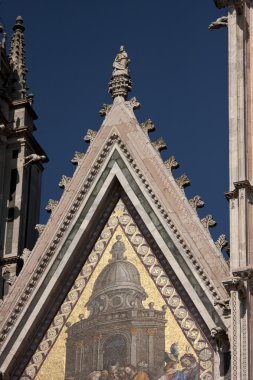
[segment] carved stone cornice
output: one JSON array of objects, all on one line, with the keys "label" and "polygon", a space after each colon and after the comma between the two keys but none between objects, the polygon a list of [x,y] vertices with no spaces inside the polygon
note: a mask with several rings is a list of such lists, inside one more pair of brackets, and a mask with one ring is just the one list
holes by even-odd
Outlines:
[{"label": "carved stone cornice", "polygon": [[[213,0],[215,1],[215,5],[219,8],[229,7],[228,6],[230,5],[230,1],[228,0]],[[243,8],[244,0],[233,0],[234,5],[239,14],[241,14]]]},{"label": "carved stone cornice", "polygon": [[253,267],[251,266],[245,266],[247,267],[242,267],[232,271],[233,275],[234,276],[239,278],[243,280],[243,281],[247,281],[252,279],[253,277]]},{"label": "carved stone cornice", "polygon": [[11,257],[4,257],[0,258],[0,267],[3,267],[7,265],[17,263],[20,259],[20,257],[18,256],[15,256]]},{"label": "carved stone cornice", "polygon": [[249,194],[253,195],[253,187],[248,180],[244,180],[242,181],[234,182],[234,186],[235,186],[234,190],[230,191],[225,193],[225,196],[227,200],[234,199],[238,198],[238,194],[240,189],[246,189],[246,190]]},{"label": "carved stone cornice", "polygon": [[235,291],[239,293],[239,297],[241,298],[245,298],[246,294],[246,289],[243,280],[239,277],[230,277],[222,281],[223,285],[229,294],[231,291]]}]

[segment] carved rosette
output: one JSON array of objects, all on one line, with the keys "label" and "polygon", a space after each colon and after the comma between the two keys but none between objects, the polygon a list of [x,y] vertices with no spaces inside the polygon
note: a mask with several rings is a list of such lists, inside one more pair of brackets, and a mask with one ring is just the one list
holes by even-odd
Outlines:
[{"label": "carved rosette", "polygon": [[175,157],[175,156],[172,155],[172,156],[168,158],[168,159],[164,161],[164,163],[167,169],[169,169],[171,171],[174,169],[178,168],[180,166]]},{"label": "carved rosette", "polygon": [[80,163],[85,156],[85,153],[83,153],[76,151],[72,160],[70,161],[75,165],[81,164]]},{"label": "carved rosette", "polygon": [[152,145],[156,151],[160,152],[161,151],[167,149],[167,147],[166,143],[162,137],[161,137],[156,140],[157,141],[152,142]]}]

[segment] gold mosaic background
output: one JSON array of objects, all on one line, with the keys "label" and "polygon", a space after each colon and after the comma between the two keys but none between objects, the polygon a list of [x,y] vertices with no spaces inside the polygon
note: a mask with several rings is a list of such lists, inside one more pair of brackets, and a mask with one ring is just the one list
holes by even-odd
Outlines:
[{"label": "gold mosaic background", "polygon": [[[110,251],[112,246],[116,240],[116,235],[122,235],[122,239],[127,249],[125,255],[136,267],[140,274],[141,283],[147,293],[148,297],[143,303],[146,308],[150,302],[154,302],[155,308],[161,310],[165,302],[156,287],[152,279],[136,254],[129,242],[121,227],[118,226],[110,242],[102,256],[88,283],[78,301],[67,322],[71,322],[71,324],[79,321],[79,315],[83,314],[85,319],[90,314],[84,306],[88,301],[93,289],[94,282],[99,274],[106,265],[111,257]],[[66,333],[66,326],[64,326],[58,338],[43,364],[36,377],[36,380],[64,380],[66,352],[65,343],[67,334]],[[175,319],[170,310],[168,308],[166,315],[167,324],[165,332],[166,336],[166,350],[170,352],[170,347],[172,343],[176,342],[178,345],[180,356],[184,354],[186,349],[187,349],[196,356]]]}]

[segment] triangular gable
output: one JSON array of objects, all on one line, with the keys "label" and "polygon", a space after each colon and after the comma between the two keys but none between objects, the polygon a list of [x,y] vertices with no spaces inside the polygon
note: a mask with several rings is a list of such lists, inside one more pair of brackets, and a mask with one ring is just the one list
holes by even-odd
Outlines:
[{"label": "triangular gable", "polygon": [[[12,375],[21,368],[21,362],[25,363],[31,360],[32,351],[35,351],[84,264],[120,197],[129,204],[128,208],[142,234],[152,249],[153,241],[156,258],[160,260],[163,270],[169,265],[174,274],[183,286],[188,302],[205,321],[206,330],[216,326],[225,331],[227,323],[222,314],[222,310],[213,305],[221,303],[227,298],[225,290],[222,285],[222,280],[228,276],[228,268],[220,252],[216,247],[208,231],[203,225],[168,169],[164,164],[159,153],[137,121],[132,110],[136,101],[126,101],[121,98],[116,98],[97,134],[88,133],[92,143],[67,186],[59,203],[54,211],[25,266],[4,303],[1,322],[2,366],[4,372]],[[28,356],[23,357],[24,350]]]}]

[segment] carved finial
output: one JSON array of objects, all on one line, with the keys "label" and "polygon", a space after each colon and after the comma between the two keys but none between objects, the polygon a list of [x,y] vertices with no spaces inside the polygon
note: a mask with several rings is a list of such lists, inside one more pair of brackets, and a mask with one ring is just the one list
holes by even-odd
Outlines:
[{"label": "carved finial", "polygon": [[185,174],[183,174],[175,180],[178,185],[182,190],[186,187],[190,185],[190,181],[187,175]]},{"label": "carved finial", "polygon": [[36,224],[35,229],[36,230],[38,231],[39,237],[41,236],[46,226],[43,224]]},{"label": "carved finial", "polygon": [[60,182],[59,183],[59,187],[62,188],[66,188],[71,180],[71,177],[70,177],[63,175],[61,178]]},{"label": "carved finial", "polygon": [[120,50],[115,59],[113,63],[113,70],[112,77],[109,83],[109,91],[111,94],[113,99],[119,96],[124,98],[125,99],[127,98],[129,90],[130,91],[131,91],[132,85],[131,78],[130,78],[128,66],[130,62],[130,60],[123,46],[122,47],[121,45]]},{"label": "carved finial", "polygon": [[227,16],[223,16],[219,18],[215,21],[211,23],[208,27],[209,30],[219,29],[223,27],[227,27],[228,25],[228,18]]},{"label": "carved finial", "polygon": [[112,105],[108,104],[103,104],[99,112],[100,116],[106,116],[108,114],[112,107]]},{"label": "carved finial", "polygon": [[137,99],[138,98],[134,97],[132,98],[128,101],[126,101],[126,105],[129,106],[130,109],[139,109],[141,108],[141,104],[140,103]]},{"label": "carved finial", "polygon": [[153,142],[152,143],[153,147],[159,152],[163,150],[167,149],[167,147],[166,143],[162,137],[160,137],[160,138]]},{"label": "carved finial", "polygon": [[154,124],[151,119],[149,119],[144,122],[140,124],[141,127],[145,134],[148,136],[148,133],[152,131],[155,131],[156,128]]},{"label": "carved finial", "polygon": [[179,167],[180,166],[175,157],[176,156],[173,156],[169,157],[166,161],[165,159],[164,163],[167,169],[171,170],[170,171]]},{"label": "carved finial", "polygon": [[89,142],[91,142],[92,143],[95,138],[97,134],[97,131],[96,131],[89,129],[88,129],[87,133],[84,137],[84,141]]},{"label": "carved finial", "polygon": [[15,80],[13,86],[13,93],[14,97],[18,99],[21,98],[25,98],[26,93],[28,88],[26,84],[26,77],[27,69],[25,64],[24,35],[24,31],[25,29],[23,24],[23,20],[21,16],[16,17],[16,22],[13,28],[13,34],[11,40],[11,45],[9,59],[10,65],[13,71]]},{"label": "carved finial", "polygon": [[47,206],[45,208],[46,211],[51,213],[51,212],[55,211],[54,210],[57,206],[59,202],[60,201],[52,200],[54,199],[49,199]]},{"label": "carved finial", "polygon": [[196,210],[198,208],[204,207],[204,202],[199,195],[195,195],[197,196],[193,196],[195,197],[189,200],[189,204],[193,207],[192,208]]},{"label": "carved finial", "polygon": [[213,227],[218,223],[213,219],[212,214],[211,216],[210,214],[205,217],[206,218],[201,219],[201,222],[206,229],[209,229],[209,227]]},{"label": "carved finial", "polygon": [[83,153],[76,151],[72,160],[70,161],[75,165],[77,165],[81,162],[85,155],[85,153]]},{"label": "carved finial", "polygon": [[221,250],[228,245],[228,240],[227,242],[226,237],[223,233],[222,236],[221,234],[215,243],[216,247],[220,250]]}]

